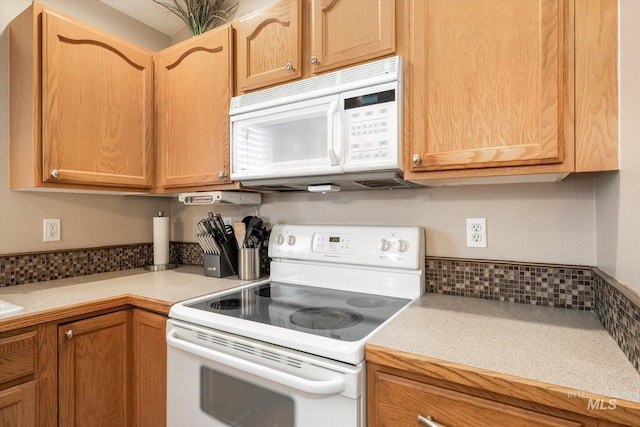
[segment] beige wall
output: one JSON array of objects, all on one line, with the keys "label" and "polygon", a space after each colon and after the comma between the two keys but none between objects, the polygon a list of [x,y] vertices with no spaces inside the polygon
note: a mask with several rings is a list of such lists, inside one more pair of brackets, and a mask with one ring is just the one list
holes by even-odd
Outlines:
[{"label": "beige wall", "polygon": [[[22,192],[8,191],[9,170],[8,149],[9,142],[8,120],[9,116],[8,55],[9,42],[7,25],[11,20],[29,6],[31,2],[26,0],[0,0],[0,254],[26,252],[132,243],[148,242],[152,240],[152,217],[158,209],[170,210],[169,199],[138,197]],[[169,43],[166,36],[138,23],[95,0],[49,0],[44,2],[58,9],[126,38],[155,50]],[[42,222],[43,218],[60,218],[62,241],[42,243]]]},{"label": "beige wall", "polygon": [[[301,193],[285,193],[265,195],[258,212],[270,223],[319,223],[420,225],[427,230],[427,255],[588,265],[595,265],[595,221],[594,182],[592,177],[571,177],[561,183],[494,185],[428,188],[412,190],[385,190],[323,194]],[[211,208],[181,206],[174,200],[172,214],[179,225],[175,230],[175,239],[181,241],[194,241],[195,222]],[[466,221],[467,217],[487,217],[488,248],[466,248]],[[235,220],[253,212],[252,207],[234,208],[212,208]]]},{"label": "beige wall", "polygon": [[640,263],[640,25],[640,1],[619,1],[619,92],[620,172],[599,176],[597,184],[597,266],[640,294],[640,281],[638,274]]}]

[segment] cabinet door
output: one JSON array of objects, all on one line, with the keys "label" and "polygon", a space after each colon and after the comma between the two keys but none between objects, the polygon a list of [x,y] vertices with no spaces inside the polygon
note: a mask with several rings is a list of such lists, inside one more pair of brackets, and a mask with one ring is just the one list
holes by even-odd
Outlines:
[{"label": "cabinet door", "polygon": [[153,108],[153,56],[148,51],[104,33],[44,10],[42,16],[42,92],[43,118],[42,122],[43,182],[149,188],[153,185],[153,136],[152,132]]},{"label": "cabinet door", "polygon": [[97,425],[118,427],[130,425],[131,405],[129,379],[131,375],[129,310],[116,312],[60,325],[58,329],[58,377],[59,425],[68,427]]},{"label": "cabinet door", "polygon": [[36,427],[36,415],[37,411],[36,404],[36,388],[37,380],[22,384],[0,392],[0,426],[7,427]]},{"label": "cabinet door", "polygon": [[133,310],[133,347],[134,369],[134,425],[141,427],[166,426],[166,316],[156,314],[137,309]]},{"label": "cabinet door", "polygon": [[301,29],[301,0],[282,0],[272,6],[262,9],[254,14],[242,18],[233,24],[236,31],[236,74],[238,91],[242,92],[289,81],[300,78],[302,74],[301,59],[302,34]]},{"label": "cabinet door", "polygon": [[317,73],[342,67],[393,53],[395,52],[395,0],[312,0],[311,9],[311,73]]},{"label": "cabinet door", "polygon": [[408,426],[427,425],[427,423],[418,421],[419,417],[426,418],[430,416],[436,422],[445,426],[465,426],[482,427],[505,426],[534,427],[569,427],[594,426],[598,423],[593,420],[570,420],[524,409],[404,378],[382,372],[376,371],[369,378],[373,379],[374,384],[370,385],[369,406],[369,425],[373,427],[382,426]]},{"label": "cabinet door", "polygon": [[565,29],[567,2],[554,0],[520,1],[484,0],[468,1],[464,0],[430,1],[415,0],[413,4],[412,57],[411,82],[405,89],[410,92],[411,138],[407,166],[411,171],[426,171],[562,163],[565,149],[563,111],[565,105],[564,46]]},{"label": "cabinet door", "polygon": [[230,183],[229,172],[229,106],[232,90],[232,52],[231,27],[227,25],[207,32],[157,53],[155,64],[156,73],[157,115],[156,119],[158,167],[158,187],[172,187],[207,186]]}]

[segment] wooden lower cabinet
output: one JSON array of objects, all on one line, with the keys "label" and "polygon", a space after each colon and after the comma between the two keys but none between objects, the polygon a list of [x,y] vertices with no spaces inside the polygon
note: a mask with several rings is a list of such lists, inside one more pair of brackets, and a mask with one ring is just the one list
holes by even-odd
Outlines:
[{"label": "wooden lower cabinet", "polygon": [[67,427],[95,425],[121,427],[131,425],[131,392],[130,381],[132,369],[130,346],[130,309],[116,312],[58,325],[58,389],[59,425]]},{"label": "wooden lower cabinet", "polygon": [[58,425],[66,427],[79,426],[164,426],[166,410],[166,369],[165,316],[138,309],[126,309],[60,324],[57,329],[58,345]]},{"label": "wooden lower cabinet", "polygon": [[168,317],[138,309],[133,309],[133,343],[134,377],[133,385],[134,425],[142,427],[166,426],[166,321]]},{"label": "wooden lower cabinet", "polygon": [[0,333],[0,427],[29,427],[39,425],[37,421],[38,411],[38,332],[35,327],[21,329]]},{"label": "wooden lower cabinet", "polygon": [[6,390],[0,391],[0,426],[7,427],[34,427],[37,425],[36,420],[37,412],[36,401],[37,379],[29,382],[15,386]]},{"label": "wooden lower cabinet", "polygon": [[[384,427],[431,426],[423,419],[429,419],[444,427],[486,427],[507,426],[530,427],[561,427],[596,426],[601,425],[597,419],[574,413],[538,405],[527,405],[527,401],[504,397],[504,402],[494,395],[488,399],[489,393],[484,393],[484,397],[478,396],[484,392],[470,389],[466,392],[464,387],[454,385],[451,389],[438,384],[443,382],[425,377],[392,369],[369,362],[368,369],[368,427]],[[516,400],[521,403],[534,409],[516,406]]]}]

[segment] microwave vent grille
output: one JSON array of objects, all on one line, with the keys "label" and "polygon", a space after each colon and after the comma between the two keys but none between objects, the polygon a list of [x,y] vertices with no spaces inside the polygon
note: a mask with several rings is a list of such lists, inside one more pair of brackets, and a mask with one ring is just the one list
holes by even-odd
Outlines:
[{"label": "microwave vent grille", "polygon": [[350,68],[258,91],[231,98],[230,111],[231,115],[256,109],[275,106],[312,98],[330,95],[367,86],[401,79],[401,57],[397,56]]}]

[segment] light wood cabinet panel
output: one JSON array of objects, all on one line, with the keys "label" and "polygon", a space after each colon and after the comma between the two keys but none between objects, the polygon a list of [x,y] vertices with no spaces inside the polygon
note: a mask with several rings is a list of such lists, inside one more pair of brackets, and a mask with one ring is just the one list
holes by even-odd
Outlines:
[{"label": "light wood cabinet panel", "polygon": [[37,410],[36,405],[36,397],[37,379],[11,388],[0,392],[0,426],[7,427],[35,427]]},{"label": "light wood cabinet panel", "polygon": [[133,314],[133,325],[134,391],[134,425],[142,427],[166,426],[166,321],[167,317],[142,310],[134,309]]},{"label": "light wood cabinet panel", "polygon": [[571,54],[564,49],[565,23],[570,22],[570,17],[565,17],[567,2],[552,0],[506,2],[498,0],[482,0],[470,2],[462,0],[418,2],[416,3],[415,45],[412,51],[413,79],[406,88],[413,93],[412,112],[411,169],[416,171],[562,163],[564,159],[564,57]]},{"label": "light wood cabinet panel", "polygon": [[504,182],[505,177],[518,175],[524,179],[546,173],[546,179],[558,179],[572,172],[613,170],[618,168],[617,101],[617,2],[613,0],[544,0],[503,2],[498,0],[462,1],[432,1],[412,0],[406,4],[406,30],[400,33],[400,52],[405,56],[404,151],[405,178],[429,185],[464,178],[475,178],[477,182]]},{"label": "light wood cabinet panel", "polygon": [[576,172],[586,172],[618,169],[618,103],[617,60],[618,56],[617,41],[618,28],[617,23],[617,0],[601,0],[597,1],[576,1],[576,76]]},{"label": "light wood cabinet panel", "polygon": [[30,331],[21,334],[0,339],[0,385],[26,376],[35,374],[37,362],[37,335],[35,331]]},{"label": "light wood cabinet panel", "polygon": [[596,426],[598,422],[585,424],[579,421],[568,420],[469,395],[382,372],[375,372],[373,386],[375,401],[369,403],[375,408],[371,411],[370,426],[401,426],[418,425],[418,416],[426,418],[430,415],[434,421],[448,427],[491,427],[500,425],[526,427],[575,427],[588,425]]},{"label": "light wood cabinet panel", "polygon": [[355,64],[394,53],[396,44],[395,7],[395,0],[311,0],[310,44],[311,54],[311,74],[319,73]]},{"label": "light wood cabinet panel", "polygon": [[210,189],[231,184],[229,173],[230,154],[229,149],[229,104],[232,93],[232,28],[228,25],[207,32],[159,52],[155,57],[157,112],[156,116],[158,173],[157,180],[159,191],[170,189]]},{"label": "light wood cabinet panel", "polygon": [[129,426],[132,410],[130,387],[130,382],[132,365],[130,359],[130,310],[124,310],[64,324],[58,326],[58,387],[59,425],[69,427],[95,425],[98,419],[101,426]]},{"label": "light wood cabinet panel", "polygon": [[45,187],[60,188],[149,190],[153,184],[153,60],[151,53],[130,43],[60,14],[37,3],[33,4],[10,25],[11,133],[11,189]]},{"label": "light wood cabinet panel", "polygon": [[302,52],[302,9],[301,0],[284,0],[234,22],[233,26],[236,32],[236,67],[237,91],[242,92],[286,82],[300,78],[302,74],[301,56]]}]

